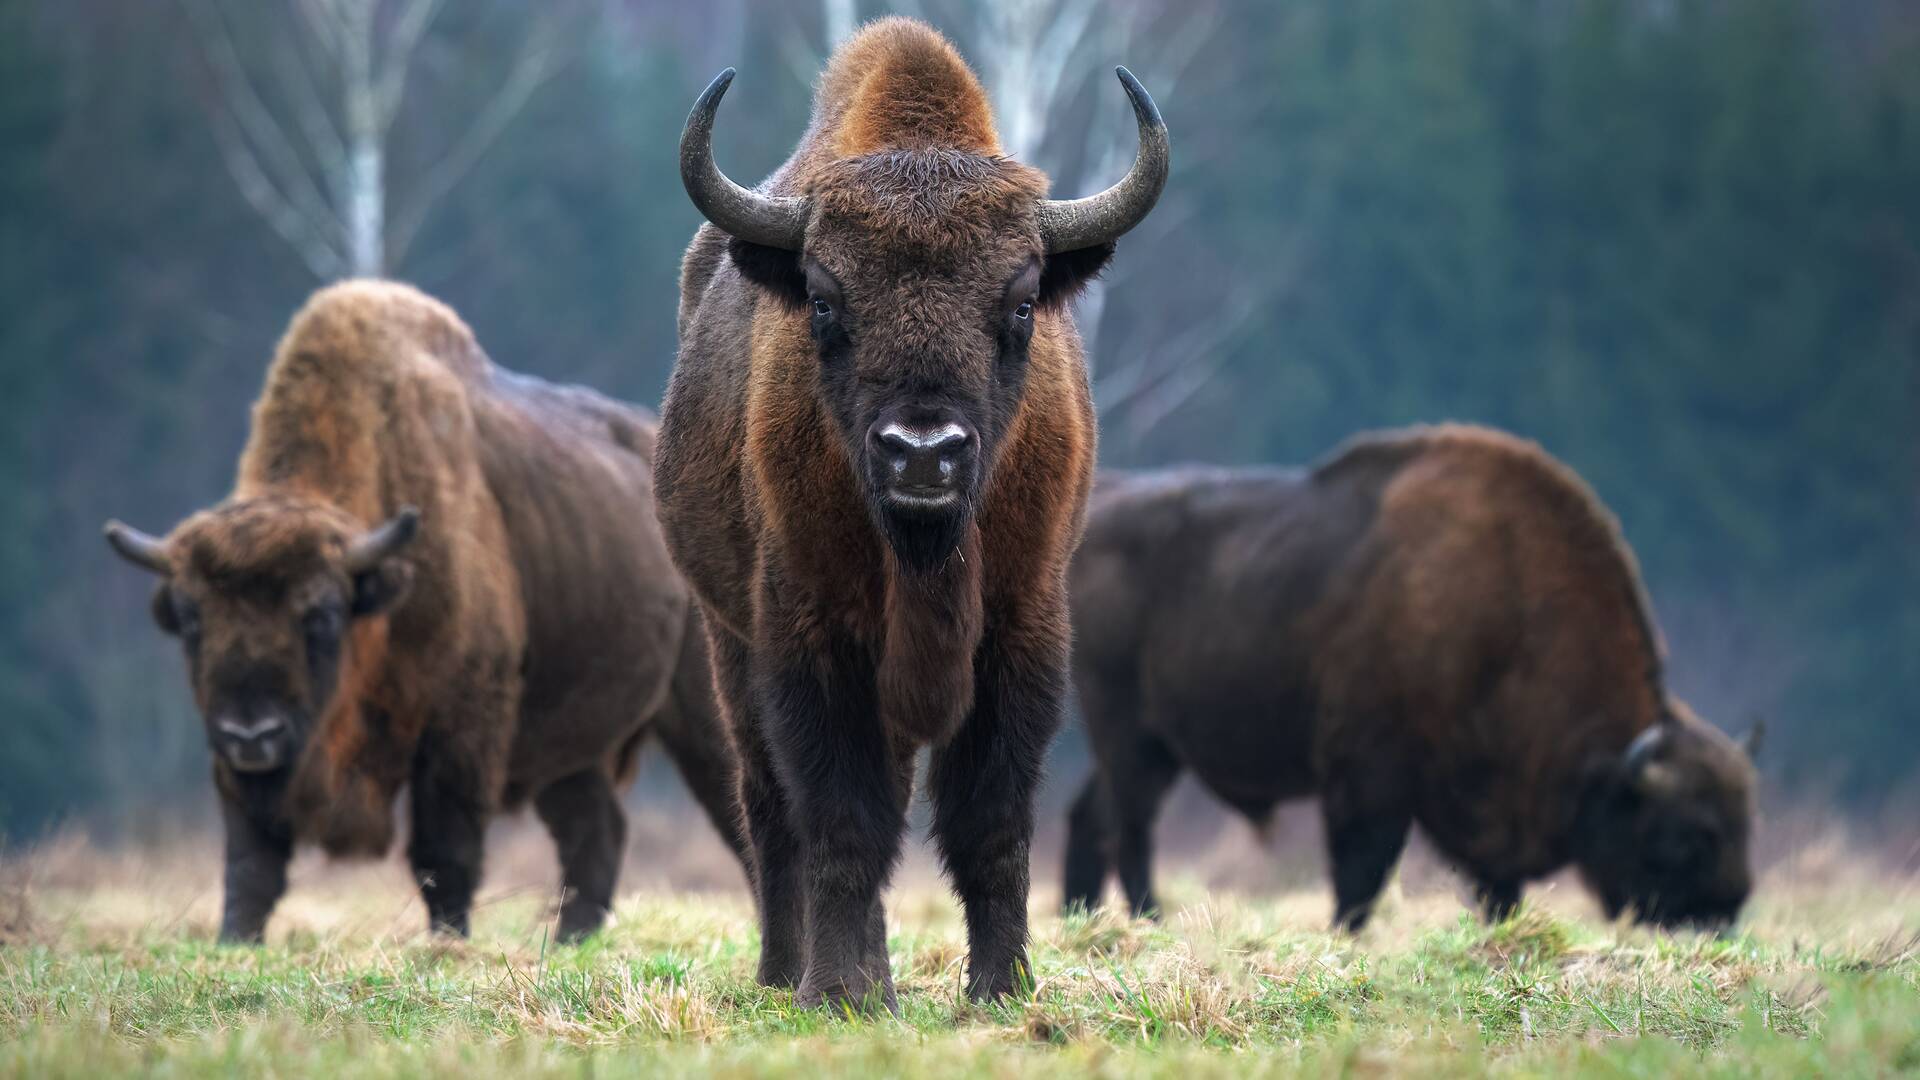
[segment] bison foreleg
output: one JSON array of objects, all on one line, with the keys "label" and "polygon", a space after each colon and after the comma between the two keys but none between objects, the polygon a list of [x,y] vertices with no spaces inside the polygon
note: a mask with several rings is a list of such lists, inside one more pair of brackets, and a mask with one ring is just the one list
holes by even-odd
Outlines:
[{"label": "bison foreleg", "polygon": [[1412,819],[1391,782],[1374,777],[1363,783],[1340,775],[1330,775],[1323,787],[1322,807],[1336,898],[1335,926],[1353,933],[1362,929],[1369,918],[1378,895],[1404,847]]},{"label": "bison foreleg", "polygon": [[1475,886],[1475,893],[1487,921],[1491,924],[1497,924],[1509,918],[1519,906],[1523,888],[1518,881],[1497,879],[1480,879]]},{"label": "bison foreleg", "polygon": [[464,764],[430,729],[417,751],[411,786],[411,836],[408,849],[409,860],[428,911],[430,930],[466,936],[469,931],[469,916],[483,861],[483,841],[488,808],[478,771]]},{"label": "bison foreleg", "polygon": [[933,754],[929,785],[934,808],[933,830],[950,877],[964,906],[969,938],[969,996],[985,1001],[1033,984],[1026,948],[1031,839],[1034,828],[1034,799],[1048,745],[1064,719],[1065,634],[990,629],[980,652],[975,712],[951,741]]},{"label": "bison foreleg", "polygon": [[623,811],[604,772],[591,769],[560,779],[535,796],[535,809],[553,837],[560,855],[564,896],[560,912],[558,938],[561,942],[574,942],[599,929],[610,909],[625,842],[626,824]]},{"label": "bison foreleg", "polygon": [[286,887],[286,868],[292,852],[292,837],[286,829],[264,824],[224,797],[221,801],[225,838],[224,897],[220,941],[236,943],[259,943],[263,938],[265,924]]},{"label": "bison foreleg", "polygon": [[848,662],[835,657],[798,657],[771,661],[759,696],[776,770],[804,839],[807,963],[795,1000],[801,1006],[898,1009],[883,940],[876,943],[872,928],[880,897],[901,848],[906,801],[896,797],[891,743],[880,726],[870,682],[858,679]]}]

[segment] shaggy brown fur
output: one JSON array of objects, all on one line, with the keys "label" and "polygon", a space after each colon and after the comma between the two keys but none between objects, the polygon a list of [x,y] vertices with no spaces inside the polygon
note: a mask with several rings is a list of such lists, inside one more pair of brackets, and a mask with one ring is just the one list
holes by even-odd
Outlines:
[{"label": "shaggy brown fur", "polygon": [[[405,285],[361,280],[319,291],[293,321],[268,372],[231,497],[181,523],[164,543],[168,573],[156,596],[155,616],[186,643],[193,691],[206,717],[230,838],[224,937],[256,940],[285,883],[284,862],[295,840],[311,841],[336,854],[381,854],[392,844],[394,796],[410,782],[413,830],[410,852],[434,925],[464,932],[488,815],[530,797],[560,844],[568,892],[560,929],[569,938],[598,927],[610,900],[625,825],[614,792],[645,733],[659,734],[730,843],[743,848],[730,796],[736,764],[709,695],[709,670],[689,592],[672,568],[652,512],[652,417],[579,388],[556,387],[494,368],[454,312]],[[407,505],[419,509],[418,539],[358,575],[345,564],[348,545]],[[262,724],[285,725],[285,732],[251,741],[233,734]]]},{"label": "shaggy brown fur", "polygon": [[[1608,907],[1666,921],[1731,918],[1750,889],[1747,847],[1753,783],[1749,762],[1720,732],[1694,719],[1664,693],[1661,651],[1634,561],[1613,519],[1576,475],[1532,444],[1486,429],[1445,426],[1360,438],[1311,471],[1203,470],[1103,477],[1074,573],[1075,677],[1098,765],[1074,810],[1067,874],[1069,902],[1094,903],[1112,860],[1136,910],[1152,910],[1147,837],[1160,799],[1180,769],[1191,768],[1221,798],[1258,820],[1283,798],[1321,795],[1342,924],[1361,924],[1413,821],[1474,878],[1492,915],[1512,908],[1523,882],[1576,862]],[[1622,756],[1638,735],[1659,729],[1656,752],[1628,766]]]},{"label": "shaggy brown fur", "polygon": [[[756,247],[703,225],[684,257],[680,314],[681,351],[663,417],[658,489],[668,542],[709,616],[721,688],[744,757],[743,799],[756,854],[763,931],[762,982],[799,986],[799,1001],[891,999],[880,895],[899,850],[916,746],[933,745],[934,832],[968,915],[973,996],[1009,992],[1024,966],[1032,799],[1045,747],[1060,723],[1068,640],[1065,576],[1090,484],[1096,437],[1080,346],[1065,302],[1112,250],[1044,256],[1033,211],[1046,185],[1041,173],[1000,156],[985,94],[952,47],[925,25],[892,18],[871,25],[836,52],[820,82],[808,133],[762,191],[811,197],[812,216],[802,253]],[[901,510],[869,445],[886,417],[912,424],[948,420],[969,432],[958,506],[932,514]]]}]

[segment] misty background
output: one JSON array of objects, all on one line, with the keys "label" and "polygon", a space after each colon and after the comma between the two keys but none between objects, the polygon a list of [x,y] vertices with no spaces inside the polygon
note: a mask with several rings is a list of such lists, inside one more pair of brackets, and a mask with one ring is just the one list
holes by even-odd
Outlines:
[{"label": "misty background", "polygon": [[[695,94],[724,65],[741,69],[716,130],[718,162],[743,182],[772,170],[800,135],[822,59],[861,20],[894,10],[927,18],[956,41],[988,86],[1008,151],[1051,172],[1056,197],[1085,195],[1117,179],[1134,153],[1133,122],[1111,68],[1125,62],[1157,98],[1173,134],[1173,172],[1164,199],[1081,306],[1108,464],[1310,462],[1359,429],[1447,419],[1485,422],[1532,437],[1577,469],[1617,513],[1641,562],[1669,648],[1672,686],[1725,728],[1770,722],[1763,769],[1773,790],[1870,816],[1913,795],[1920,765],[1920,95],[1920,8],[1893,0],[1248,0],[857,0],[673,3],[646,0],[10,0],[0,8],[0,835],[20,842],[63,820],[125,836],[210,813],[205,747],[176,647],[148,618],[151,579],[112,558],[98,530],[113,515],[156,533],[227,493],[253,399],[277,335],[310,290],[342,275],[377,272],[414,282],[459,309],[499,364],[656,406],[673,360],[677,262],[699,219],[677,179],[676,139]],[[1083,751],[1071,732],[1055,756],[1051,806],[1081,778]],[[654,767],[640,799],[673,785]]]}]

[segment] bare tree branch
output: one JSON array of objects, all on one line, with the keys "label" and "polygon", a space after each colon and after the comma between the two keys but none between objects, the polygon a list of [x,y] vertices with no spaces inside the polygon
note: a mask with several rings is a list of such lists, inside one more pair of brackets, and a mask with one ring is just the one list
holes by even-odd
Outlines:
[{"label": "bare tree branch", "polygon": [[[224,17],[206,0],[179,0],[199,34],[204,54],[220,86],[227,109],[244,139],[238,144],[250,161],[251,171],[262,179],[270,178],[272,186],[293,209],[309,219],[308,230],[322,228],[334,218],[308,167],[256,91],[239,58]],[[230,171],[235,155],[227,154]]]},{"label": "bare tree branch", "polygon": [[265,95],[245,68],[220,0],[179,0],[194,25],[221,94],[210,121],[227,166],[244,198],[320,277],[381,274],[407,250],[431,207],[468,173],[535,91],[564,66],[558,54],[558,19],[542,19],[502,84],[444,156],[424,171],[403,209],[391,216],[386,144],[397,119],[415,56],[446,0],[291,0],[271,36],[275,83]]},{"label": "bare tree branch", "polygon": [[1196,322],[1172,340],[1152,347],[1141,359],[1095,385],[1095,397],[1100,415],[1124,411],[1129,435],[1136,440],[1186,402],[1223,370],[1228,355],[1222,347],[1243,328],[1258,307],[1260,293],[1250,286],[1242,286],[1218,313],[1206,320]]},{"label": "bare tree branch", "polygon": [[322,46],[322,50],[337,64],[344,44],[339,38],[339,19],[332,0],[299,0],[295,8],[308,29],[308,38]]},{"label": "bare tree branch", "polygon": [[259,168],[257,158],[251,153],[231,116],[222,112],[211,126],[216,142],[241,195],[301,258],[316,277],[326,281],[338,276],[345,270],[346,260],[306,215],[302,213],[275,188],[272,182]]},{"label": "bare tree branch", "polygon": [[375,59],[377,87],[378,129],[383,139],[390,129],[398,110],[415,48],[440,9],[443,0],[408,0],[398,17],[384,53]]},{"label": "bare tree branch", "polygon": [[276,35],[275,51],[289,101],[295,113],[309,150],[316,159],[332,205],[336,208],[343,205],[346,195],[338,182],[345,169],[347,150],[341,133],[332,115],[321,98],[304,50],[291,43],[292,34]]},{"label": "bare tree branch", "polygon": [[567,66],[568,58],[562,57],[554,24],[548,23],[529,42],[495,96],[484,107],[469,128],[445,156],[429,168],[403,208],[395,214],[393,231],[389,243],[389,261],[396,264],[403,258],[433,206],[473,168],[538,89]]}]

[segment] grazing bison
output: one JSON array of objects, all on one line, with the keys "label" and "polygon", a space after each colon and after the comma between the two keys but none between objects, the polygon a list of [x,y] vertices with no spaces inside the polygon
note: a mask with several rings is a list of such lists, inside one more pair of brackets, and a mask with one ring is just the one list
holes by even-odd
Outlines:
[{"label": "grazing bison", "polygon": [[1062,721],[1069,645],[1066,574],[1090,485],[1096,440],[1084,365],[1067,303],[1154,203],[1167,175],[1166,131],[1147,93],[1122,69],[1142,140],[1138,160],[1115,188],[1083,200],[1048,201],[1043,174],[1003,156],[980,84],[949,44],[924,24],[895,18],[871,24],[834,54],[818,87],[811,125],[787,163],[755,192],[734,185],[713,164],[709,136],[730,69],[697,100],[681,142],[682,179],[705,217],[682,265],[679,356],[663,412],[657,479],[662,521],[675,560],[691,581],[708,620],[719,687],[739,743],[762,926],[761,983],[798,986],[797,1001],[893,1006],[881,894],[900,849],[917,747],[932,746],[933,831],[966,914],[970,948],[969,993],[977,999],[1012,991],[1024,967],[1033,798],[1046,746]]},{"label": "grazing bison", "polygon": [[1609,513],[1573,473],[1532,444],[1492,430],[1449,426],[1362,437],[1310,471],[1212,469],[1102,477],[1093,498],[1086,538],[1073,567],[1074,674],[1097,766],[1072,808],[1065,885],[1069,905],[1096,903],[1113,864],[1135,912],[1151,912],[1149,833],[1162,796],[1186,767],[1224,801],[1259,822],[1283,799],[1320,795],[1341,926],[1361,927],[1414,822],[1472,879],[1491,919],[1516,906],[1523,883],[1573,862],[1612,916],[1627,910],[1661,924],[1731,920],[1747,896],[1754,777],[1747,755],[1663,690],[1662,650],[1631,554]]},{"label": "grazing bison", "polygon": [[266,378],[232,495],[158,539],[112,522],[106,536],[124,558],[162,577],[152,608],[158,624],[184,643],[193,692],[204,715],[227,837],[223,940],[258,940],[285,883],[294,843],[313,842],[332,854],[378,855],[390,847],[397,789],[409,785],[412,833],[408,853],[434,928],[465,934],[489,815],[530,798],[559,846],[566,892],[559,933],[573,939],[599,927],[612,897],[626,827],[615,789],[630,776],[642,739],[656,733],[729,843],[745,858],[733,795],[737,766],[715,705],[698,616],[670,563],[652,509],[650,417],[583,389],[554,386],[493,368],[462,321],[444,305],[398,283],[350,282],[319,291],[291,323]]}]

